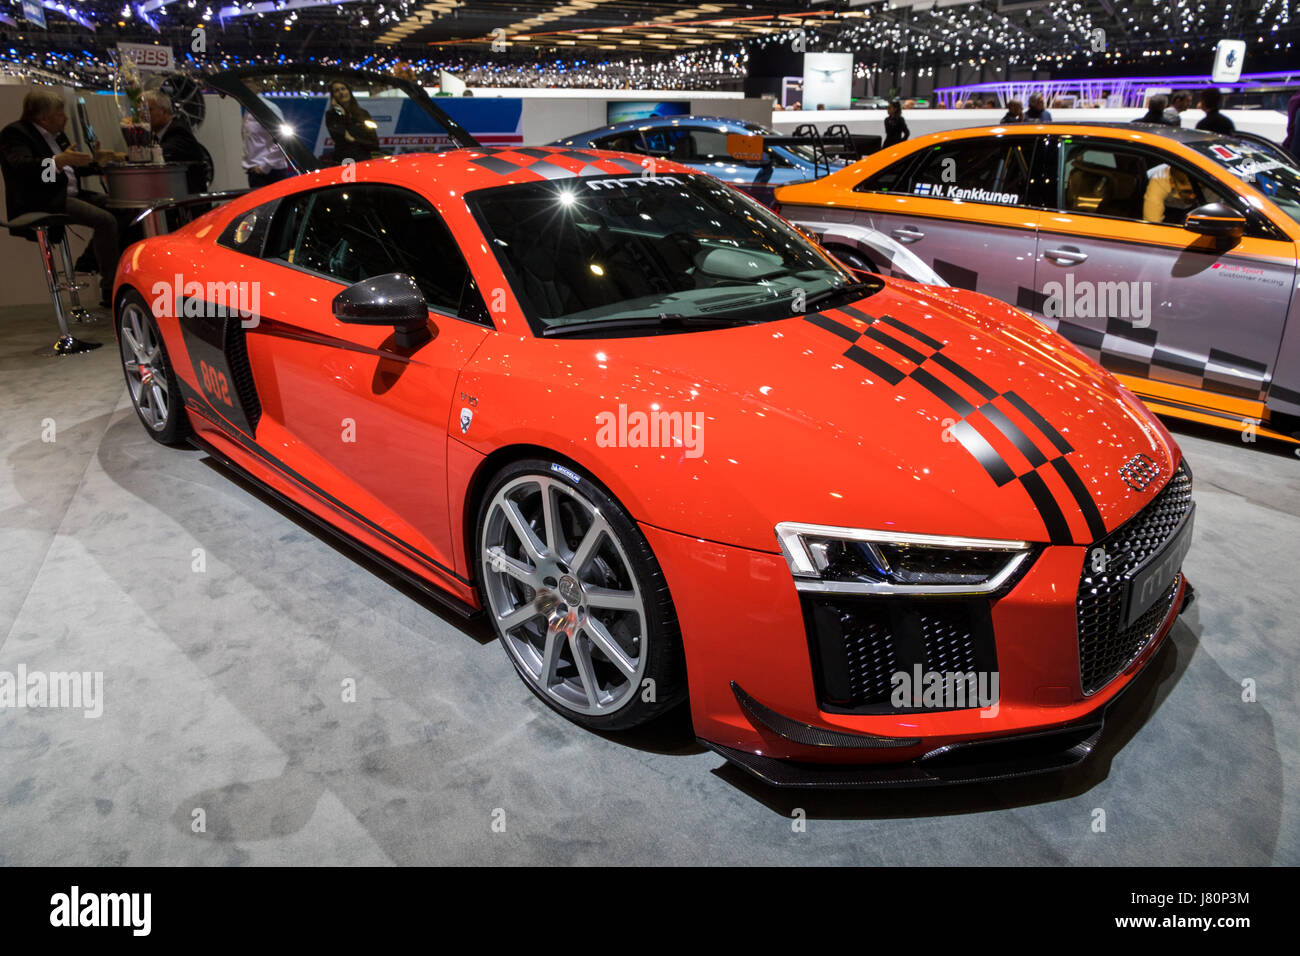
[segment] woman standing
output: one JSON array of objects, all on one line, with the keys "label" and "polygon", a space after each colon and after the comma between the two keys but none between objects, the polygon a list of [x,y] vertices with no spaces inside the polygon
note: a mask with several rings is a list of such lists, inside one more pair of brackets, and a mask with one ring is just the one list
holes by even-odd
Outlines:
[{"label": "woman standing", "polygon": [[327,130],[334,143],[333,160],[340,163],[345,160],[366,161],[380,154],[377,127],[369,113],[357,103],[348,84],[339,78],[331,83],[331,103],[326,115]]},{"label": "woman standing", "polygon": [[885,137],[882,149],[904,141],[909,138],[910,132],[902,115],[902,109],[901,102],[895,98],[888,104],[886,117],[884,121],[885,129]]}]

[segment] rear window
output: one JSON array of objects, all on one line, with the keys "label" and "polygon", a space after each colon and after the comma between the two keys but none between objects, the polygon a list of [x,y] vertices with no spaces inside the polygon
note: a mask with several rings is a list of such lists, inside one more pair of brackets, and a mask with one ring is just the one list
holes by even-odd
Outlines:
[{"label": "rear window", "polygon": [[906,174],[915,161],[915,156],[909,156],[899,160],[865,179],[853,188],[855,192],[876,192],[880,193],[909,192],[909,179]]}]

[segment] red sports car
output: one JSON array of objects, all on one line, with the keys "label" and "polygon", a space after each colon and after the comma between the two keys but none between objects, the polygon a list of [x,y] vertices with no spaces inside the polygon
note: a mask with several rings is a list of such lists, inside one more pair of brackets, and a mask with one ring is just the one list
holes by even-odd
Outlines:
[{"label": "red sports car", "polygon": [[141,422],[162,443],[190,442],[247,475],[467,615],[483,610],[527,687],[554,709],[587,728],[635,727],[688,700],[697,737],[728,760],[777,785],[878,786],[984,780],[1062,767],[1083,759],[1096,741],[1105,708],[1136,679],[1191,594],[1180,568],[1192,535],[1191,473],[1166,428],[1109,374],[1024,312],[978,294],[851,272],[755,200],[688,168],[619,153],[559,148],[464,149],[315,171],[240,197],[174,233],[131,246],[116,275],[115,316],[126,379]]}]

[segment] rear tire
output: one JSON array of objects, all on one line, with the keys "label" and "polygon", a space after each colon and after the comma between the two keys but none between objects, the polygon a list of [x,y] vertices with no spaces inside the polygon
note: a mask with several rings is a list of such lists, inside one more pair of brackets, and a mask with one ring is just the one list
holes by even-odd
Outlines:
[{"label": "rear tire", "polygon": [[533,459],[511,463],[493,478],[480,506],[476,527],[477,567],[483,599],[493,629],[526,686],[547,705],[585,728],[609,731],[641,726],[669,711],[686,699],[685,667],[680,632],[667,583],[647,541],[628,514],[606,490],[589,477],[551,460]]},{"label": "rear tire", "polygon": [[162,444],[171,446],[180,445],[192,432],[178,381],[169,358],[160,329],[146,301],[136,291],[128,291],[119,298],[116,323],[119,349],[129,394],[137,416],[151,437]]}]

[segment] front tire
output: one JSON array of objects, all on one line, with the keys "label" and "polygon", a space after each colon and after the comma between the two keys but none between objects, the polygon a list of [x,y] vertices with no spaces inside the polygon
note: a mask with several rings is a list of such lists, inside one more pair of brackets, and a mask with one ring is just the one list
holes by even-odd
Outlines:
[{"label": "front tire", "polygon": [[646,724],[685,700],[685,670],[679,628],[664,576],[642,533],[619,503],[592,479],[556,462],[535,459],[511,463],[494,478],[480,506],[476,533],[478,570],[484,603],[495,632],[524,683],[549,706],[580,725],[599,730],[620,730]]},{"label": "front tire", "polygon": [[165,445],[180,445],[191,431],[178,382],[169,359],[161,332],[151,311],[144,299],[133,291],[129,291],[120,298],[117,323],[117,335],[128,392],[137,415],[150,437]]}]

